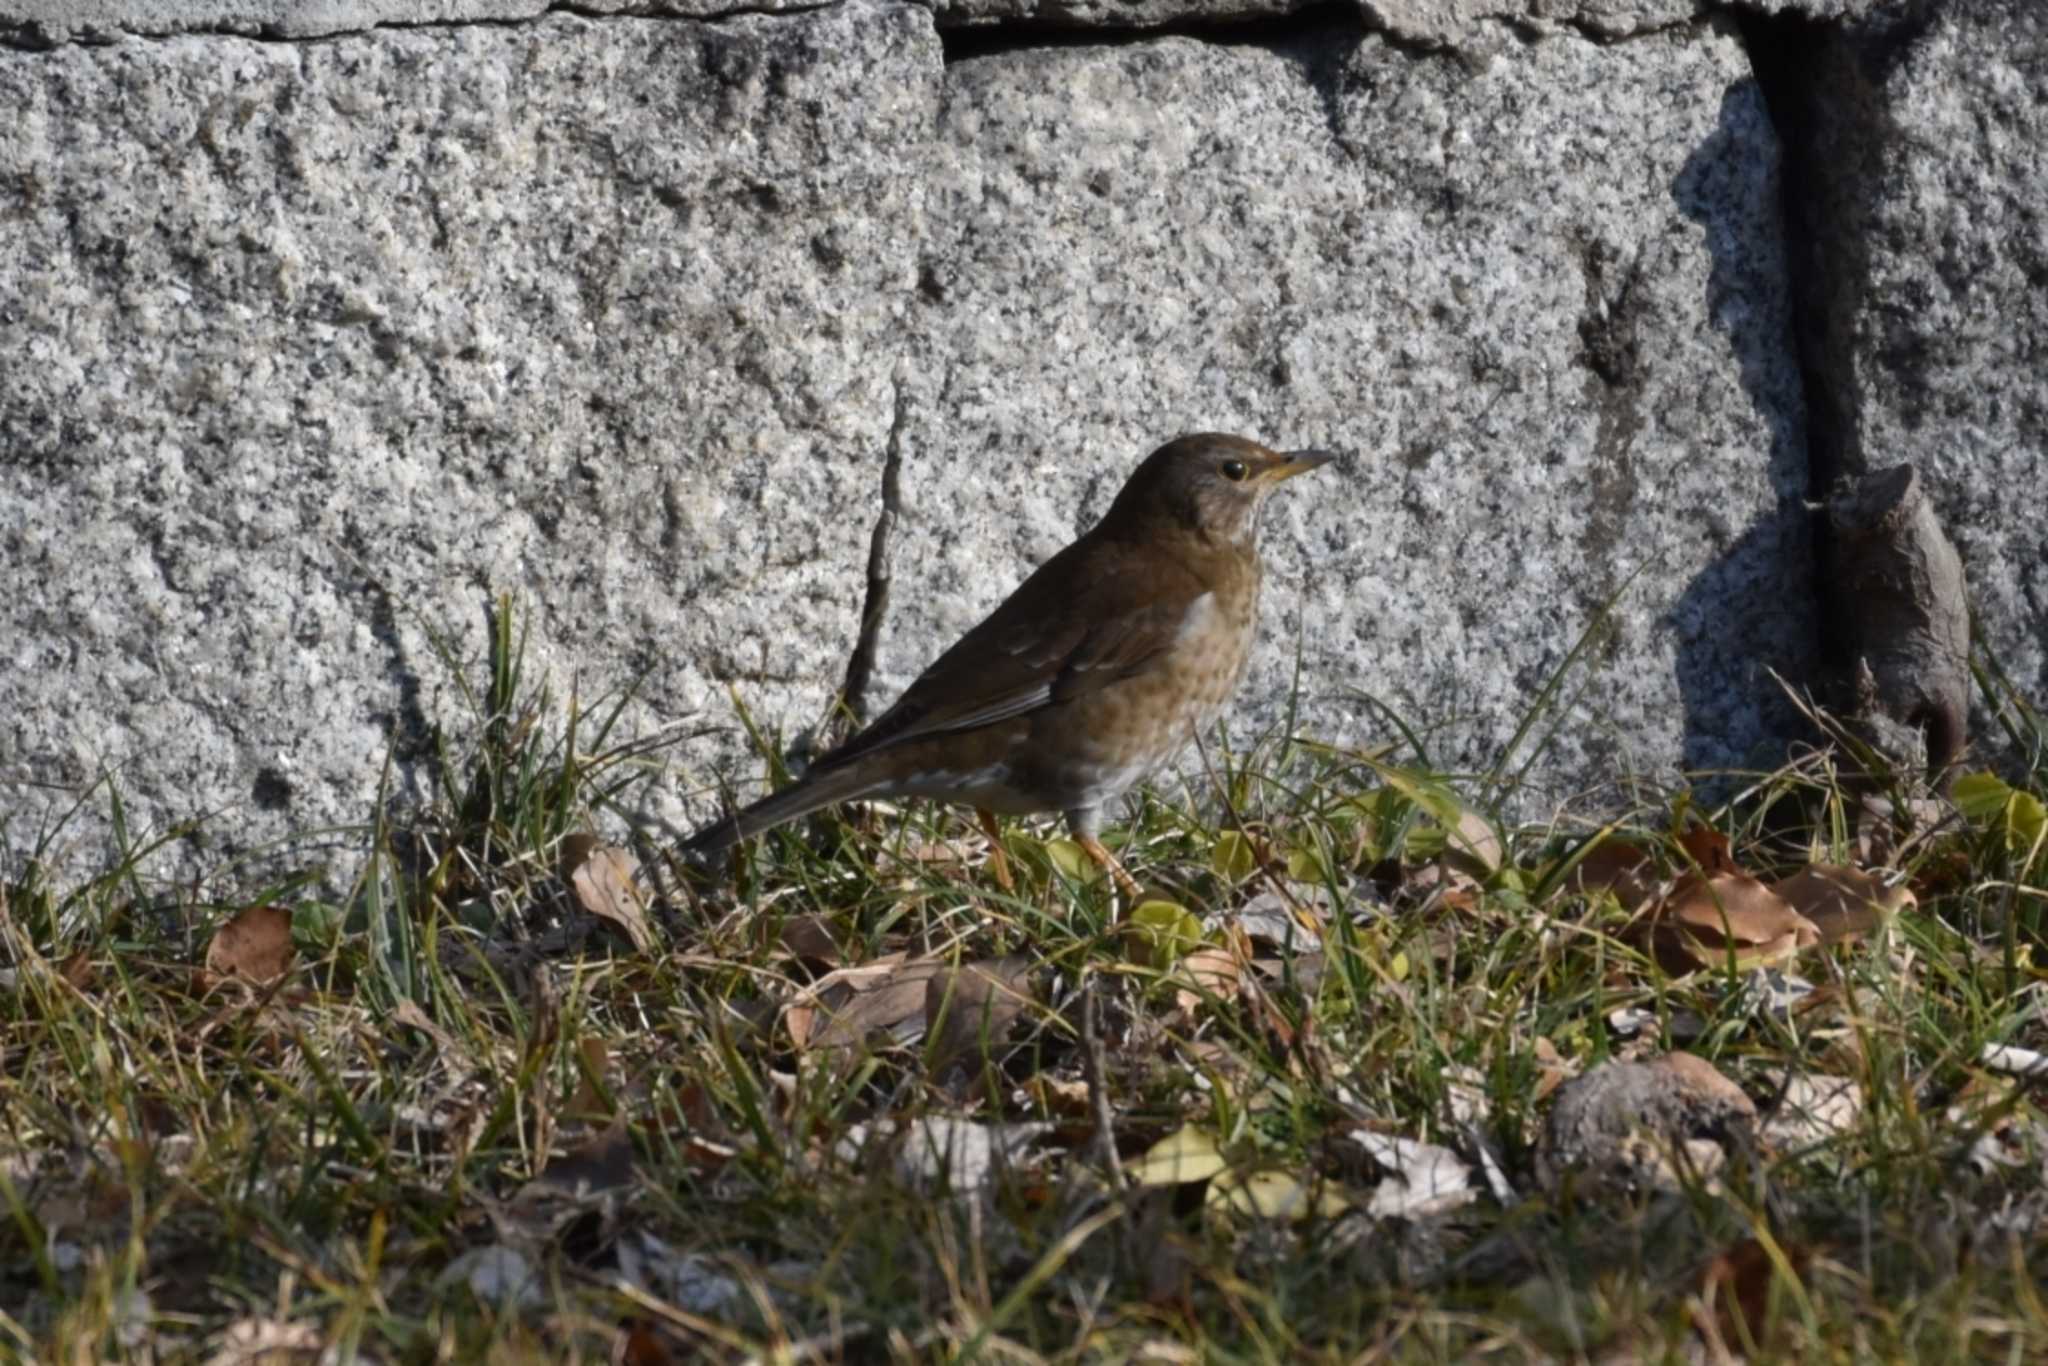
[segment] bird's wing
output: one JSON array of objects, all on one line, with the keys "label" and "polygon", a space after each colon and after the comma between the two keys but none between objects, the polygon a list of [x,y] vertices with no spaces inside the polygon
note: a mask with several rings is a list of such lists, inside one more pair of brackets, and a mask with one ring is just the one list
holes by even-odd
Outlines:
[{"label": "bird's wing", "polygon": [[1114,572],[1116,562],[1099,551],[1083,558],[1079,543],[1055,555],[986,618],[932,663],[882,716],[819,763],[830,766],[908,740],[975,729],[1088,694],[1143,669],[1174,642],[1207,587],[1193,571],[1177,564],[1148,563],[1144,575]]}]

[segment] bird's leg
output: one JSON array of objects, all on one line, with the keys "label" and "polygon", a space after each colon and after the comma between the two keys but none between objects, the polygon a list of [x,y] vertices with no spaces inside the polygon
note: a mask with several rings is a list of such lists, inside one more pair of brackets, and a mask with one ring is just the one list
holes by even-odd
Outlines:
[{"label": "bird's leg", "polygon": [[1076,832],[1077,842],[1090,859],[1109,874],[1116,886],[1134,907],[1142,895],[1139,885],[1108,849],[1094,835]]},{"label": "bird's leg", "polygon": [[1014,884],[995,814],[986,808],[976,807],[976,814],[980,827],[989,841],[990,849],[989,859],[991,870],[1000,888],[1005,892],[1014,892]]}]

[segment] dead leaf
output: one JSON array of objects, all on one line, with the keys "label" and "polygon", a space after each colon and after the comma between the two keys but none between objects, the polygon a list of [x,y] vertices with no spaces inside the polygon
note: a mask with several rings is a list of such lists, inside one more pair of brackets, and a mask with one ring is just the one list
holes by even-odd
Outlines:
[{"label": "dead leaf", "polygon": [[315,1324],[260,1318],[244,1318],[232,1322],[222,1334],[214,1354],[207,1359],[206,1366],[273,1366],[277,1363],[316,1360],[326,1338]]},{"label": "dead leaf", "polygon": [[1651,913],[1647,923],[1651,947],[1665,971],[1676,974],[1724,965],[1732,954],[1736,967],[1745,968],[1776,961],[1821,941],[1819,930],[1758,879],[1737,871],[1704,875],[1694,872],[1682,877],[1662,906]]},{"label": "dead leaf", "polygon": [[785,918],[780,923],[779,940],[781,947],[797,958],[819,963],[839,963],[844,955],[833,920],[829,917],[815,912]]},{"label": "dead leaf", "polygon": [[1678,842],[1695,863],[1699,871],[1706,874],[1737,873],[1741,871],[1732,856],[1732,848],[1730,838],[1706,825],[1695,825],[1678,837]]},{"label": "dead leaf", "polygon": [[461,1051],[454,1037],[431,1019],[413,998],[408,997],[400,999],[390,1016],[392,1022],[424,1033],[433,1041],[438,1051],[451,1060],[460,1057]]},{"label": "dead leaf", "polygon": [[1663,882],[1653,855],[1646,849],[1629,841],[1610,838],[1602,841],[1583,857],[1572,870],[1570,881],[1574,890],[1589,897],[1603,891],[1610,892],[1624,911],[1634,915],[1657,899]]},{"label": "dead leaf", "polygon": [[1504,850],[1499,835],[1488,821],[1470,809],[1459,809],[1455,823],[1446,826],[1445,862],[1460,873],[1478,883],[1486,882],[1500,867]]},{"label": "dead leaf", "polygon": [[926,981],[923,1007],[932,1073],[939,1077],[958,1064],[977,1067],[998,1046],[1005,1042],[1016,1019],[1032,999],[1029,980],[1032,963],[1019,956],[967,964],[932,974]]},{"label": "dead leaf", "polygon": [[1337,1218],[1351,1209],[1340,1193],[1318,1182],[1312,1187],[1290,1173],[1272,1170],[1248,1173],[1224,1171],[1211,1182],[1204,1200],[1208,1208],[1226,1210],[1245,1217],[1301,1222],[1312,1217]]},{"label": "dead leaf", "polygon": [[609,1048],[604,1038],[586,1034],[576,1040],[580,1062],[577,1086],[563,1113],[564,1120],[606,1121],[612,1118],[613,1109],[605,1100],[597,1084],[606,1077],[609,1061]]},{"label": "dead leaf", "polygon": [[1136,1161],[1124,1165],[1127,1178],[1140,1187],[1180,1185],[1209,1180],[1228,1168],[1212,1136],[1191,1126],[1177,1130],[1158,1141]]},{"label": "dead leaf", "polygon": [[[1775,1323],[1783,1321],[1782,1313],[1774,1319],[1770,1312],[1771,1290],[1779,1275],[1777,1262],[1759,1240],[1747,1237],[1712,1259],[1702,1276],[1699,1308],[1694,1315],[1695,1327],[1709,1346],[1728,1356],[1769,1351],[1779,1334],[1770,1332]],[[1783,1250],[1793,1276],[1803,1278],[1811,1252],[1793,1245]]]},{"label": "dead leaf", "polygon": [[1236,910],[1204,917],[1203,925],[1208,929],[1222,934],[1239,933],[1285,950],[1304,951],[1320,949],[1323,929],[1328,922],[1330,895],[1326,887],[1304,885],[1291,887],[1287,898],[1274,890],[1261,891]]},{"label": "dead leaf", "polygon": [[1885,924],[1892,916],[1917,905],[1917,899],[1905,885],[1888,886],[1880,875],[1846,866],[1814,864],[1772,885],[1771,889],[1815,926],[1823,944],[1851,941],[1862,937]]},{"label": "dead leaf", "polygon": [[1538,1069],[1538,1076],[1529,1098],[1532,1103],[1543,1101],[1565,1081],[1577,1074],[1577,1066],[1562,1056],[1552,1041],[1546,1036],[1538,1036],[1531,1047]]},{"label": "dead leaf", "polygon": [[505,1244],[495,1244],[469,1249],[452,1260],[437,1278],[437,1285],[444,1288],[465,1284],[478,1301],[502,1310],[535,1308],[545,1302],[546,1292],[540,1275],[526,1256],[516,1248]]},{"label": "dead leaf", "polygon": [[834,1147],[842,1160],[853,1163],[877,1153],[888,1153],[896,1177],[911,1189],[927,1193],[967,1194],[991,1188],[1002,1176],[1028,1163],[1030,1149],[1055,1127],[1043,1121],[985,1122],[958,1115],[935,1113],[903,1121],[887,1119],[854,1124]]},{"label": "dead leaf", "polygon": [[1238,955],[1220,948],[1203,948],[1189,954],[1177,963],[1168,980],[1174,984],[1176,1007],[1184,1018],[1191,1020],[1203,1005],[1228,1003],[1237,995],[1242,964]]},{"label": "dead leaf", "polygon": [[799,1050],[853,1047],[864,1043],[871,1033],[885,1030],[896,1044],[908,1044],[923,1034],[925,1002],[930,980],[948,966],[936,956],[912,960],[900,950],[859,966],[834,970],[800,993],[784,1010],[781,1019],[793,1042]]},{"label": "dead leaf", "polygon": [[647,1320],[633,1319],[621,1325],[612,1347],[612,1360],[615,1366],[669,1366],[677,1359],[670,1351],[659,1329]]},{"label": "dead leaf", "polygon": [[622,1119],[600,1131],[574,1149],[550,1160],[538,1175],[521,1186],[511,1199],[489,1210],[501,1239],[527,1246],[550,1241],[592,1208],[615,1209],[619,1195],[634,1184],[634,1148],[626,1125]]},{"label": "dead leaf", "polygon": [[1024,1083],[1024,1089],[1041,1109],[1047,1113],[1073,1118],[1090,1115],[1091,1111],[1091,1099],[1086,1081],[1079,1078],[1062,1078],[1039,1072]]},{"label": "dead leaf", "polygon": [[645,896],[638,882],[638,864],[629,852],[621,847],[598,844],[588,835],[576,835],[564,840],[564,861],[569,870],[569,882],[579,905],[588,913],[605,920],[620,929],[640,954],[652,953],[657,942],[646,915]]},{"label": "dead leaf", "polygon": [[581,1195],[614,1189],[628,1185],[633,1179],[634,1150],[627,1124],[621,1119],[614,1122],[569,1152],[550,1160],[531,1185],[544,1184],[565,1192]]},{"label": "dead leaf", "polygon": [[258,905],[243,909],[217,929],[207,951],[201,987],[204,991],[234,976],[259,986],[275,982],[288,971],[295,955],[291,937],[291,912],[282,906]]},{"label": "dead leaf", "polygon": [[1374,1218],[1420,1219],[1447,1213],[1477,1200],[1480,1191],[1472,1184],[1470,1166],[1451,1149],[1407,1138],[1359,1128],[1345,1135],[1364,1149],[1386,1175],[1376,1188],[1366,1212]]},{"label": "dead leaf", "polygon": [[1815,1073],[1767,1071],[1758,1079],[1780,1095],[1777,1103],[1765,1121],[1762,1133],[1766,1142],[1779,1151],[1795,1151],[1821,1145],[1850,1131],[1860,1120],[1863,1107],[1862,1087],[1851,1078]]}]

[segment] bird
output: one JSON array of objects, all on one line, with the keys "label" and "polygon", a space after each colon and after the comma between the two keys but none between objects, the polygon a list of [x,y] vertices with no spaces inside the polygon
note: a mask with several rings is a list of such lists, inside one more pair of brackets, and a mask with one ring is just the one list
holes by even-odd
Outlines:
[{"label": "bird", "polygon": [[1140,887],[1100,840],[1106,806],[1171,760],[1197,732],[1211,725],[1237,690],[1255,639],[1262,566],[1256,539],[1260,511],[1279,484],[1336,459],[1323,450],[1276,451],[1242,436],[1198,432],[1167,441],[1137,465],[1100,521],[1037,568],[1005,600],[928,666],[884,713],[813,763],[797,781],[711,823],[684,840],[681,852],[698,863],[756,834],[830,805],[860,799],[920,797],[973,807],[991,845],[990,868],[1003,889],[1012,884],[994,816],[1060,812],[1079,847],[1135,903]]}]

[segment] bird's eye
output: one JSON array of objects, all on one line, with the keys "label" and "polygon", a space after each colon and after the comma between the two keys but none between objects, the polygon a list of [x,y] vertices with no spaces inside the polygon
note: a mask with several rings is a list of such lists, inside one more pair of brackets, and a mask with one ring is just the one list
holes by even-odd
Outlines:
[{"label": "bird's eye", "polygon": [[1247,467],[1243,462],[1236,460],[1229,460],[1222,463],[1219,470],[1225,478],[1234,482],[1242,481],[1247,475]]}]

